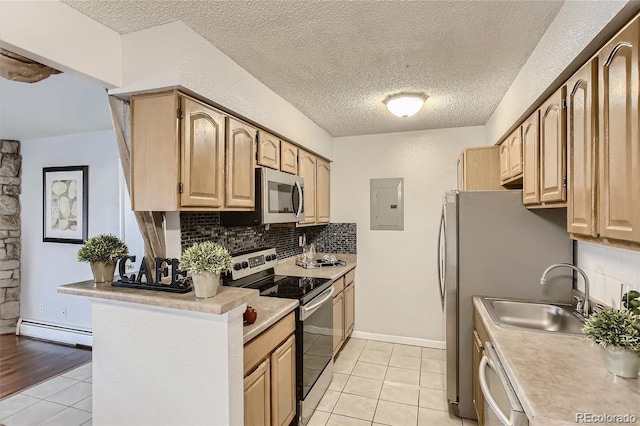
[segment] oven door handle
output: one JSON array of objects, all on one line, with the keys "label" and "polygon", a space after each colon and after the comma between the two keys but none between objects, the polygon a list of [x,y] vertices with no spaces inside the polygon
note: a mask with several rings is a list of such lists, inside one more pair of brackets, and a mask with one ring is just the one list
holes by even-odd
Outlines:
[{"label": "oven door handle", "polygon": [[329,300],[331,300],[335,290],[332,285],[328,290],[326,290],[317,297],[322,299],[308,306],[301,306],[300,312],[300,316],[303,321],[313,314],[317,310],[324,304]]}]

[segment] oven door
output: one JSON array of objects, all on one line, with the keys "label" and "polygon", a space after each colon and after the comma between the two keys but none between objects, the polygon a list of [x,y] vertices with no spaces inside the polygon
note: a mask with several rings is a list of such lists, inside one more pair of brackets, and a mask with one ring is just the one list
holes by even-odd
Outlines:
[{"label": "oven door", "polygon": [[333,353],[333,285],[307,303],[300,307],[298,330],[301,330],[300,335],[301,347],[297,357],[299,377],[298,388],[298,393],[300,401],[300,414],[302,424],[306,424],[314,411],[331,382],[333,369],[332,359]]},{"label": "oven door", "polygon": [[297,176],[271,169],[263,168],[262,171],[262,222],[266,224],[271,223],[283,223],[298,222],[304,220],[303,195],[303,191],[304,179]]}]

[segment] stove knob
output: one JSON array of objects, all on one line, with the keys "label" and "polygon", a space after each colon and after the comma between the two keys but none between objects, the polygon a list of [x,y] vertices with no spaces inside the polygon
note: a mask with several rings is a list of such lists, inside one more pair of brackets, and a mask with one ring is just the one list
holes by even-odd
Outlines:
[{"label": "stove knob", "polygon": [[275,256],[271,255],[267,255],[266,257],[266,261],[271,261],[275,259]]},{"label": "stove knob", "polygon": [[242,261],[242,268],[245,269],[249,266],[248,262],[244,261],[243,263]]},{"label": "stove knob", "polygon": [[233,265],[233,269],[237,271],[241,269],[242,267],[240,263],[236,263]]}]

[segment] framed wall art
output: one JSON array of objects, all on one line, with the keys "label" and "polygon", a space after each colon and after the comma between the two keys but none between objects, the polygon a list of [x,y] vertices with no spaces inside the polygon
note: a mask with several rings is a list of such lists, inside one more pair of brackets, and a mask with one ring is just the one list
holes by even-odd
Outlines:
[{"label": "framed wall art", "polygon": [[51,167],[43,168],[43,241],[74,244],[82,244],[87,240],[88,230],[88,166],[71,166],[69,167]]}]

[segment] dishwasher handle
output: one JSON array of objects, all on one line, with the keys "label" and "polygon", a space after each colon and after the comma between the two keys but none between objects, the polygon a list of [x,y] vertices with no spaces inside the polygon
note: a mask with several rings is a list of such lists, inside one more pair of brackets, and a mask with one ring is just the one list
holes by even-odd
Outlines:
[{"label": "dishwasher handle", "polygon": [[480,387],[485,400],[496,415],[502,423],[506,426],[513,426],[513,423],[511,421],[502,411],[491,394],[489,388],[486,377],[486,371],[487,367],[491,368],[495,370],[493,363],[485,354],[480,362],[478,375]]}]

